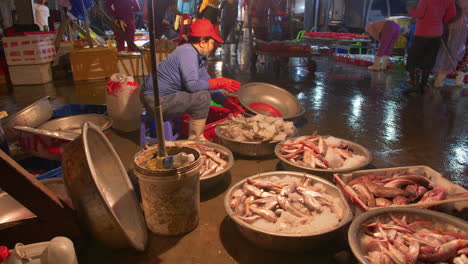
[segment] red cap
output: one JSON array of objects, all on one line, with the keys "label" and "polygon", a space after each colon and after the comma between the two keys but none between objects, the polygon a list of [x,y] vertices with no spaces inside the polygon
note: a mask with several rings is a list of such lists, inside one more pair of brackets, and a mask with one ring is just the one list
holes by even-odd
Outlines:
[{"label": "red cap", "polygon": [[212,23],[209,20],[205,19],[199,19],[194,22],[191,26],[191,31],[190,36],[201,37],[210,37],[214,39],[216,41],[220,43],[224,43],[224,42],[219,36],[216,32],[214,27]]},{"label": "red cap", "polygon": [[11,253],[10,252],[7,247],[3,246],[0,246],[0,262],[6,261]]}]

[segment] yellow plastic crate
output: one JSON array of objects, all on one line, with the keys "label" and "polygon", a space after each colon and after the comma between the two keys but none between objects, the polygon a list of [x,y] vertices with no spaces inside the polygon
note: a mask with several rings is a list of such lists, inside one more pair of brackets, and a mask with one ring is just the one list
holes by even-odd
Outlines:
[{"label": "yellow plastic crate", "polygon": [[104,47],[97,47],[95,48],[81,49],[70,52],[70,60],[72,68],[74,80],[83,80],[96,79],[107,78],[118,71],[117,64],[117,55],[114,49]]}]

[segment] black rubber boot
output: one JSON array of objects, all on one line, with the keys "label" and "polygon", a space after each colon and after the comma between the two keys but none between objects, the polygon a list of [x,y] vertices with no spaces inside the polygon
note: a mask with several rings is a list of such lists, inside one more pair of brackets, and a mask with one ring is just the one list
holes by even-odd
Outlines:
[{"label": "black rubber boot", "polygon": [[412,93],[418,93],[420,90],[418,86],[419,82],[419,78],[418,74],[416,70],[412,70],[411,72],[410,70],[410,80],[408,84],[407,88],[403,93],[404,95],[408,95]]},{"label": "black rubber boot", "polygon": [[421,81],[419,85],[420,92],[423,93],[424,93],[424,91],[427,85],[430,73],[430,71],[428,70],[423,70],[422,73]]}]

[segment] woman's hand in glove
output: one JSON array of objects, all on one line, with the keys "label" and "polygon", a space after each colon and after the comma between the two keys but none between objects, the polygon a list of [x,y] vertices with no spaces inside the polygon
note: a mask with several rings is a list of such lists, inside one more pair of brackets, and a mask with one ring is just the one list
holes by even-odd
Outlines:
[{"label": "woman's hand in glove", "polygon": [[226,78],[213,78],[208,80],[210,86],[210,90],[215,89],[223,89],[229,92],[235,92],[239,90],[241,86],[241,84],[237,81],[232,79]]}]

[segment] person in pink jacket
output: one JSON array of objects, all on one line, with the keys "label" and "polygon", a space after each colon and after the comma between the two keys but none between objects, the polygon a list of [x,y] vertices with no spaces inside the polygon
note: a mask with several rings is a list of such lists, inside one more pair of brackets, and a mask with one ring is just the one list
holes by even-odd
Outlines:
[{"label": "person in pink jacket", "polygon": [[424,89],[427,84],[430,73],[434,65],[441,42],[441,38],[444,28],[444,24],[448,22],[455,17],[456,11],[453,0],[420,0],[416,9],[412,8],[408,10],[410,15],[417,20],[416,25],[415,36],[408,55],[406,66],[410,76],[410,87],[404,92],[407,94],[414,92],[419,92],[423,93]]},{"label": "person in pink jacket", "polygon": [[[140,11],[140,6],[137,0],[106,0],[106,8],[114,20],[125,33],[127,37],[132,40],[134,39],[136,29],[134,13]],[[116,34],[115,38],[117,42],[117,47],[118,51],[125,51],[125,40]],[[133,51],[129,45],[129,51]]]},{"label": "person in pink jacket", "polygon": [[374,64],[368,67],[369,70],[374,71],[386,71],[389,58],[392,54],[393,49],[395,44],[400,36],[401,28],[399,24],[393,21],[389,20],[382,20],[366,25],[365,29],[373,39],[379,41],[379,48],[375,56]]}]

